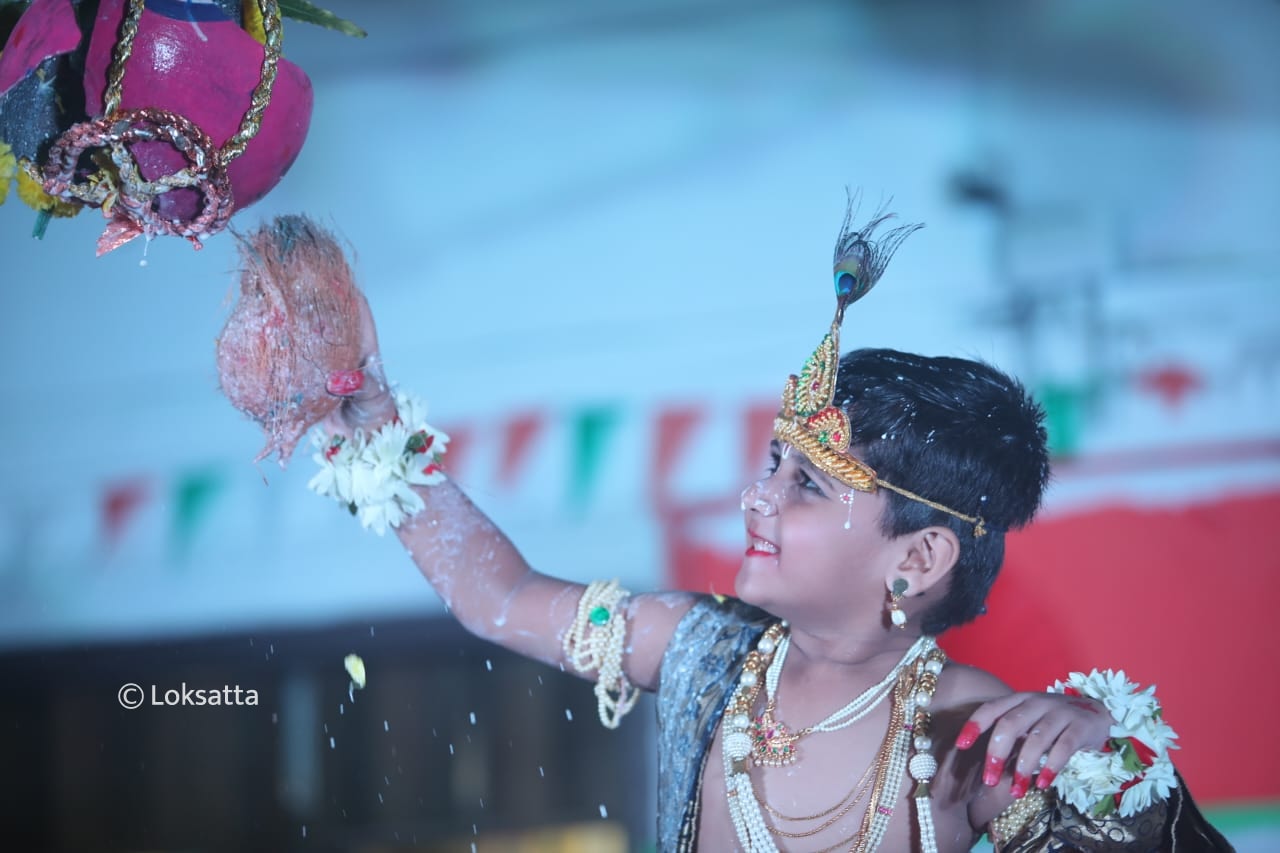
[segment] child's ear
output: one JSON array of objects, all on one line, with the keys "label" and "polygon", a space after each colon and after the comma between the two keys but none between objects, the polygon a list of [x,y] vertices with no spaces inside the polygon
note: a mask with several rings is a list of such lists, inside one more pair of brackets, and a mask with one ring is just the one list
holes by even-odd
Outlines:
[{"label": "child's ear", "polygon": [[[909,587],[908,595],[919,595],[945,580],[959,559],[960,545],[958,537],[949,527],[933,526],[912,533],[910,544],[895,574],[907,580]],[[888,581],[892,586],[892,578]]]}]

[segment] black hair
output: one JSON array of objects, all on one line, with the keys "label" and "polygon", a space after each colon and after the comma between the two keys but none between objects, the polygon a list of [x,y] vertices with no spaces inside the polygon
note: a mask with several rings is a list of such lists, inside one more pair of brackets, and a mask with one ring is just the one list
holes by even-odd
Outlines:
[{"label": "black hair", "polygon": [[1026,525],[1037,511],[1050,475],[1044,412],[1017,380],[986,364],[966,359],[923,356],[886,349],[859,349],[845,354],[840,361],[834,401],[848,413],[851,424],[851,450],[887,481],[964,514],[983,518],[987,533],[976,537],[973,524],[883,488],[889,502],[880,523],[886,536],[898,537],[932,526],[946,526],[956,533],[961,544],[959,559],[951,572],[946,595],[922,616],[922,631],[934,635],[972,620],[984,611],[984,602],[1003,562],[1005,531]]}]

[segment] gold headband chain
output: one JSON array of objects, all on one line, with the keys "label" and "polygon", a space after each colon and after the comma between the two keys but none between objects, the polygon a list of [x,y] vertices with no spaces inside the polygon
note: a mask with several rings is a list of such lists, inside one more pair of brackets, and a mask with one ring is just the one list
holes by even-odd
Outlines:
[{"label": "gold headband chain", "polygon": [[909,225],[896,228],[874,243],[869,239],[875,228],[891,216],[879,212],[869,224],[856,231],[849,228],[857,202],[852,199],[836,249],[834,268],[837,310],[830,329],[806,361],[799,375],[789,376],[782,397],[782,407],[774,421],[774,437],[797,448],[822,471],[855,490],[872,493],[881,487],[973,525],[973,535],[978,538],[988,533],[983,518],[963,513],[884,480],[867,464],[849,453],[851,430],[847,412],[833,404],[839,363],[839,334],[845,308],[867,293],[878,280],[894,251],[904,238],[922,226]]}]

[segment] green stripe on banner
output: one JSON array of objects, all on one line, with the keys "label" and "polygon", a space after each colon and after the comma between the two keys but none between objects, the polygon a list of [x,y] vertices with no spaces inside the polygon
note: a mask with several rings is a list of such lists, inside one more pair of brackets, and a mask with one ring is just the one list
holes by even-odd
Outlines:
[{"label": "green stripe on banner", "polygon": [[1201,806],[1202,811],[1211,824],[1228,836],[1243,830],[1264,829],[1272,829],[1280,833],[1280,802],[1268,802],[1237,806],[1227,806],[1223,805],[1209,807]]},{"label": "green stripe on banner", "polygon": [[1051,383],[1041,385],[1036,395],[1040,400],[1046,412],[1046,427],[1048,432],[1050,450],[1056,456],[1071,456],[1077,451],[1085,424],[1088,408],[1096,398],[1095,383]]},{"label": "green stripe on banner", "polygon": [[225,478],[220,469],[208,468],[188,472],[178,478],[174,487],[174,514],[172,532],[173,555],[176,562],[185,559],[192,543],[218,494],[225,485]]},{"label": "green stripe on banner", "polygon": [[603,458],[605,446],[619,419],[619,411],[616,404],[580,410],[573,417],[572,437],[573,441],[569,498],[571,507],[579,512],[587,507]]}]

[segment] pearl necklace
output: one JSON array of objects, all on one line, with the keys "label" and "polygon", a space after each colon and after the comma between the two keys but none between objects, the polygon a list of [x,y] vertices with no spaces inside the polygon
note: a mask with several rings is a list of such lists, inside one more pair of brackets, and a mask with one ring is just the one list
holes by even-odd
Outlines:
[{"label": "pearl necklace", "polygon": [[[889,730],[875,761],[877,768],[875,787],[854,849],[860,853],[876,850],[885,835],[907,767],[918,784],[915,796],[922,848],[926,853],[936,853],[937,848],[929,805],[929,782],[936,773],[937,762],[928,752],[932,745],[927,735],[930,704],[945,657],[932,637],[923,636],[892,670],[894,703]],[[753,749],[749,713],[759,695],[763,671],[767,687],[775,653],[784,658],[788,640],[785,621],[769,627],[744,662],[743,670],[722,722],[725,728],[722,744],[727,806],[738,839],[746,853],[778,853],[754,790],[746,761]],[[822,722],[832,730],[853,723],[845,717],[867,714],[866,703],[882,701],[887,692],[884,680]],[[780,663],[772,680],[774,692],[781,669]],[[913,745],[917,752],[907,760]]]},{"label": "pearl necklace", "polygon": [[859,696],[818,723],[794,732],[776,718],[776,699],[779,680],[790,646],[789,633],[777,642],[773,660],[766,671],[765,686],[767,701],[765,711],[753,722],[753,760],[756,765],[777,767],[794,763],[799,757],[796,745],[800,738],[812,733],[837,731],[862,719],[876,708],[889,696],[898,677],[908,663],[927,651],[932,642],[931,638],[921,637],[880,682],[870,687]]}]

